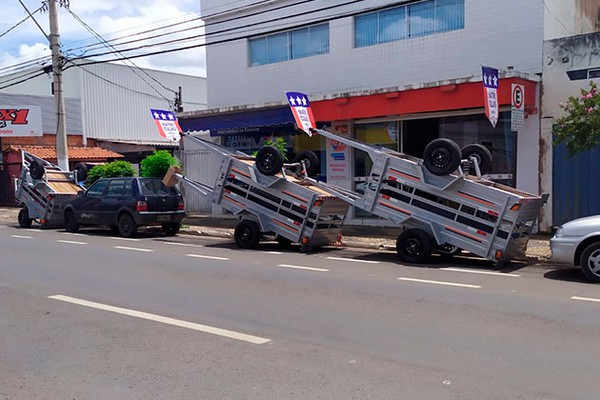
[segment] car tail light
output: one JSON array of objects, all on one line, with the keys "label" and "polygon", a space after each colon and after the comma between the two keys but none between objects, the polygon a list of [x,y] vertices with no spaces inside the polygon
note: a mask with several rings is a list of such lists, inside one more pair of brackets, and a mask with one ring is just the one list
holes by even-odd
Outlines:
[{"label": "car tail light", "polygon": [[140,212],[141,211],[147,211],[148,209],[148,205],[146,201],[137,201],[136,206],[136,211]]},{"label": "car tail light", "polygon": [[183,200],[180,199],[178,203],[178,210],[180,211],[185,209]]}]

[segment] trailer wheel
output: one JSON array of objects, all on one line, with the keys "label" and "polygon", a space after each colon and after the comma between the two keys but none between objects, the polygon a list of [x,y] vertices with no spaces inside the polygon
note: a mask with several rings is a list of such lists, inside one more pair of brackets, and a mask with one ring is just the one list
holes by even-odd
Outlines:
[{"label": "trailer wheel", "polygon": [[167,236],[172,236],[176,235],[179,231],[181,227],[181,223],[166,223],[161,225],[163,233]]},{"label": "trailer wheel", "polygon": [[477,160],[481,174],[486,174],[491,171],[492,163],[492,156],[490,150],[484,146],[480,144],[471,144],[463,147],[461,151],[463,159],[469,159],[474,156]]},{"label": "trailer wheel", "polygon": [[582,252],[580,260],[580,264],[583,272],[587,278],[591,281],[596,283],[600,283],[600,242],[596,242],[591,244]]},{"label": "trailer wheel", "polygon": [[43,164],[39,161],[37,160],[33,160],[30,164],[29,169],[31,178],[36,179],[40,179],[43,177],[44,173],[44,168]]},{"label": "trailer wheel", "polygon": [[258,224],[252,221],[243,220],[237,224],[234,233],[234,238],[237,245],[242,249],[256,249],[258,246],[261,237],[261,233]]},{"label": "trailer wheel", "polygon": [[18,220],[20,227],[24,228],[28,228],[32,226],[33,219],[29,218],[29,214],[26,206],[19,211],[18,216]]},{"label": "trailer wheel", "polygon": [[79,224],[77,220],[73,211],[67,211],[64,216],[65,230],[68,232],[74,233],[78,231],[79,229]]},{"label": "trailer wheel", "polygon": [[[319,173],[320,171],[319,167],[320,165],[318,157],[313,151],[306,150],[298,153],[294,158],[292,162],[295,163],[301,163],[303,160],[306,166],[306,171],[308,176],[313,176]],[[299,175],[302,171],[302,167],[300,165],[295,172]]]},{"label": "trailer wheel", "polygon": [[89,169],[87,165],[84,163],[76,163],[73,169],[77,172],[77,180],[80,181],[85,181],[87,178],[88,173]]},{"label": "trailer wheel", "polygon": [[282,170],[284,161],[283,156],[277,148],[273,146],[263,146],[258,152],[256,156],[256,166],[259,171],[260,172],[265,175],[274,175]]},{"label": "trailer wheel", "polygon": [[430,235],[423,230],[414,228],[416,229],[409,229],[399,235],[396,244],[397,253],[401,259],[401,260],[412,263],[421,263],[426,261],[431,256],[432,248],[432,241]]},{"label": "trailer wheel", "polygon": [[133,218],[130,214],[125,213],[120,216],[118,222],[119,234],[123,237],[128,238],[134,236],[137,232],[137,225]]},{"label": "trailer wheel", "polygon": [[435,175],[447,175],[455,171],[460,166],[461,156],[460,147],[452,140],[444,138],[438,138],[429,143],[425,148],[423,158],[424,164],[428,171]]}]

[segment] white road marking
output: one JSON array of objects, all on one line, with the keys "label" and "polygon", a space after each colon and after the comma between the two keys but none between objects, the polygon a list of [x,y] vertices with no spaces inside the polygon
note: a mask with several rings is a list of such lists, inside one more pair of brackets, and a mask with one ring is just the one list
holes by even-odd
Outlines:
[{"label": "white road marking", "polygon": [[39,229],[27,228],[22,230],[33,232],[41,232],[41,230]]},{"label": "white road marking", "polygon": [[476,274],[490,275],[508,277],[521,277],[521,275],[519,274],[505,273],[489,271],[471,270],[467,269],[453,268],[450,267],[446,268],[440,268],[440,270],[456,272],[460,272]]},{"label": "white road marking", "polygon": [[114,246],[114,248],[118,249],[134,251],[145,252],[152,252],[155,251],[151,249],[139,248],[129,247],[119,246]]},{"label": "white road marking", "polygon": [[262,253],[266,254],[270,254],[279,255],[284,253],[277,251],[276,251],[266,251]]},{"label": "white road marking", "polygon": [[410,278],[399,277],[398,280],[414,282],[423,283],[435,284],[440,285],[452,286],[456,287],[473,288],[479,289],[482,286],[466,284],[456,283],[439,281],[425,280]]},{"label": "white road marking", "polygon": [[140,241],[140,239],[132,238],[126,238],[113,236],[109,236],[110,239],[126,241]]},{"label": "white road marking", "polygon": [[230,259],[229,258],[213,256],[202,255],[196,254],[187,254],[185,255],[189,257],[200,258],[216,260],[221,260],[225,261]]},{"label": "white road marking", "polygon": [[89,243],[85,242],[72,241],[66,240],[57,240],[57,242],[61,243],[70,244],[82,245],[86,245]]},{"label": "white road marking", "polygon": [[333,257],[328,257],[326,258],[331,260],[346,261],[362,263],[373,264],[377,264],[381,263],[379,261],[361,260],[349,258]]},{"label": "white road marking", "polygon": [[16,235],[11,235],[11,237],[16,238],[28,239],[32,239],[35,238],[30,236]]},{"label": "white road marking", "polygon": [[591,298],[575,296],[572,296],[571,298],[572,300],[576,300],[592,302],[599,302],[600,304],[600,299],[596,298]]},{"label": "white road marking", "polygon": [[84,300],[62,295],[53,295],[48,298],[97,309],[153,321],[185,328],[238,340],[256,344],[263,344],[271,342],[271,339],[264,338],[233,331],[223,329],[176,319],[149,313],[132,310],[103,304]]},{"label": "white road marking", "polygon": [[200,248],[204,247],[203,245],[199,245],[183,243],[171,242],[163,242],[164,244],[176,246],[191,247]]},{"label": "white road marking", "polygon": [[67,235],[78,236],[88,236],[86,235],[81,233],[65,232],[59,232],[59,233]]},{"label": "white road marking", "polygon": [[295,269],[307,270],[321,272],[329,272],[329,269],[325,269],[312,267],[299,266],[286,264],[279,264],[278,267],[288,268]]}]

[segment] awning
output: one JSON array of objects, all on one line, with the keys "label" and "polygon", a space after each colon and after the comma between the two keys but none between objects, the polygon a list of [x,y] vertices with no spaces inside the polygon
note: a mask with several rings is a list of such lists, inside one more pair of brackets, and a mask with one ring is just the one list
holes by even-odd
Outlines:
[{"label": "awning", "polygon": [[261,109],[231,113],[210,114],[210,115],[191,117],[179,117],[178,121],[183,131],[197,131],[206,130],[210,131],[210,136],[241,135],[258,135],[282,133],[290,133],[295,131],[295,124],[294,119],[289,107],[279,107],[277,108]]}]

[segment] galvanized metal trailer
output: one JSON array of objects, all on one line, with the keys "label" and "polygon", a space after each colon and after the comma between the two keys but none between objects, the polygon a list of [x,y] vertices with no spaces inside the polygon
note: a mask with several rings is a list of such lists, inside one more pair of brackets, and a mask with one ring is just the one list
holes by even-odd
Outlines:
[{"label": "galvanized metal trailer", "polygon": [[[365,194],[326,184],[327,190],[353,206],[402,225],[404,229],[397,239],[396,249],[401,259],[408,262],[423,262],[434,252],[450,255],[457,253],[461,249],[501,264],[509,260],[523,257],[528,238],[532,233],[540,209],[549,195],[538,196],[481,178],[479,161],[488,162],[485,148],[478,149],[472,145],[466,147],[467,154],[463,153],[456,143],[447,139],[436,139],[427,146],[423,159],[368,144],[323,130],[315,130],[311,132],[369,154],[373,164],[365,186]],[[324,185],[310,177],[305,178],[316,186]],[[475,175],[465,173],[468,167]]]},{"label": "galvanized metal trailer", "polygon": [[31,226],[33,221],[37,222],[43,227],[64,225],[63,217],[60,209],[63,202],[76,196],[83,188],[76,183],[76,173],[62,170],[57,166],[26,151],[22,151],[22,164],[21,173],[16,183],[16,199],[22,207],[18,215],[19,226],[26,228]]},{"label": "galvanized metal trailer", "polygon": [[[302,251],[309,251],[316,247],[333,244],[340,241],[342,226],[350,205],[338,198],[321,185],[317,186],[304,179],[299,179],[286,168],[299,168],[298,164],[282,165],[281,159],[269,157],[276,154],[276,149],[268,146],[262,149],[267,151],[266,157],[261,157],[262,163],[257,163],[257,158],[193,136],[188,135],[182,137],[184,150],[193,145],[199,145],[220,157],[216,182],[209,184],[188,178],[180,174],[171,172],[171,177],[180,182],[183,192],[188,188],[212,197],[212,202],[222,207],[241,219],[234,231],[235,242],[241,248],[252,249],[257,247],[261,239],[267,236],[272,236],[282,245],[288,245],[293,242],[300,244]],[[170,176],[165,176],[165,182],[169,181]]]}]

